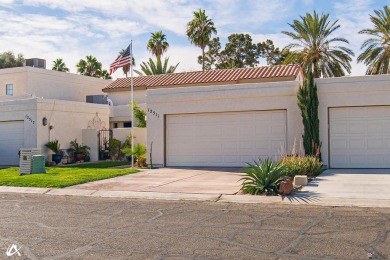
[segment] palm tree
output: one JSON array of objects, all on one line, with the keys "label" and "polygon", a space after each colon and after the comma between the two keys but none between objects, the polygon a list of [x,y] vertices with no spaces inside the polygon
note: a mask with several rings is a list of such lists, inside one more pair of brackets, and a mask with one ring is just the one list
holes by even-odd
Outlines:
[{"label": "palm tree", "polygon": [[337,24],[338,20],[332,22],[328,20],[330,14],[323,14],[320,16],[315,10],[313,15],[308,13],[304,16],[300,16],[301,20],[294,20],[293,24],[289,24],[295,32],[282,31],[282,33],[292,38],[295,42],[285,47],[292,51],[286,56],[285,64],[296,63],[301,65],[305,72],[312,72],[314,77],[314,78],[325,77],[335,77],[344,76],[345,74],[344,69],[350,74],[351,68],[350,63],[354,54],[351,50],[345,47],[337,45],[333,46],[333,44],[341,42],[345,43],[349,43],[345,38],[337,37],[331,37],[331,34],[341,27]]},{"label": "palm tree", "polygon": [[374,10],[376,16],[370,15],[370,20],[374,25],[374,29],[365,29],[358,32],[361,34],[367,34],[374,37],[368,39],[362,44],[361,49],[366,49],[358,57],[358,62],[364,62],[364,64],[368,66],[366,74],[390,74],[390,69],[389,65],[390,61],[390,8],[386,5],[383,10]]},{"label": "palm tree", "polygon": [[209,17],[205,14],[205,10],[200,9],[197,11],[193,12],[194,17],[189,23],[188,21],[186,33],[190,42],[196,46],[200,47],[202,50],[202,69],[204,72],[205,66],[204,62],[205,58],[205,47],[209,44],[212,34],[218,34],[214,24],[213,20],[208,18]]},{"label": "palm tree", "polygon": [[77,69],[77,70],[81,75],[97,77],[100,77],[101,72],[102,68],[102,64],[93,56],[92,55],[88,55],[87,57],[86,55],[86,60],[82,59],[80,59],[79,63],[76,65]]},{"label": "palm tree", "polygon": [[141,76],[146,75],[156,75],[163,74],[174,73],[179,64],[178,62],[175,66],[168,66],[169,58],[170,57],[165,58],[164,63],[163,65],[160,57],[157,57],[157,62],[153,61],[150,57],[148,62],[142,62],[142,64],[140,64],[141,68],[141,71],[135,70],[134,70],[137,74]]},{"label": "palm tree", "polygon": [[100,78],[105,79],[112,79],[112,77],[111,77],[109,72],[106,70],[102,70],[100,73]]},{"label": "palm tree", "polygon": [[[130,65],[126,65],[122,67],[123,73],[124,73],[127,78],[128,76],[129,71],[130,73]],[[130,57],[132,58],[132,65],[135,66],[135,61],[134,57]],[[127,50],[123,49],[118,53],[121,55]]]},{"label": "palm tree", "polygon": [[52,70],[54,70],[63,72],[67,72],[70,70],[65,66],[67,65],[63,62],[62,58],[57,58],[53,63]]},{"label": "palm tree", "polygon": [[161,57],[162,54],[168,50],[169,45],[166,39],[166,35],[161,32],[163,31],[159,31],[155,33],[151,33],[151,36],[147,44],[147,48],[151,53],[157,57]]}]

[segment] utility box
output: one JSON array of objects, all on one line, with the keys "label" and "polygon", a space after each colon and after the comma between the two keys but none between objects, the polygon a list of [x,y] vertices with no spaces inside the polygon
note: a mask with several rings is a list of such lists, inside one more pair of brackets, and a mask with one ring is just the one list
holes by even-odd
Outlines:
[{"label": "utility box", "polygon": [[45,166],[45,156],[43,155],[33,155],[32,158],[32,162],[31,173],[33,174],[42,173],[46,173]]},{"label": "utility box", "polygon": [[40,155],[41,153],[41,149],[37,148],[25,148],[20,150],[20,175],[27,174],[31,174],[32,172],[32,157],[35,155]]}]

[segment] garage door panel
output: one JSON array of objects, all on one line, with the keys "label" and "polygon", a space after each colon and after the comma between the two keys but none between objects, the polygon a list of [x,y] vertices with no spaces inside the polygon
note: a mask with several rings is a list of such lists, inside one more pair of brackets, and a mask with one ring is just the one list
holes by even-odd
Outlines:
[{"label": "garage door panel", "polygon": [[359,107],[331,108],[329,120],[330,128],[330,166],[334,168],[390,168],[390,160],[386,159],[390,157],[390,106],[378,107]]},{"label": "garage door panel", "polygon": [[384,144],[382,139],[376,138],[369,138],[371,139],[367,139],[367,149],[368,149],[379,150],[377,149],[382,150],[384,148]]},{"label": "garage door panel", "polygon": [[166,160],[167,166],[222,166],[241,167],[245,165],[245,162],[251,162],[260,158],[271,157],[277,155],[277,151],[286,144],[286,111],[282,110],[280,111],[258,111],[242,112],[220,113],[195,114],[181,115],[168,115],[166,122]]},{"label": "garage door panel", "polygon": [[0,122],[0,165],[19,165],[19,157],[18,155],[19,149],[24,147],[24,125],[23,121],[9,121],[5,122]]}]

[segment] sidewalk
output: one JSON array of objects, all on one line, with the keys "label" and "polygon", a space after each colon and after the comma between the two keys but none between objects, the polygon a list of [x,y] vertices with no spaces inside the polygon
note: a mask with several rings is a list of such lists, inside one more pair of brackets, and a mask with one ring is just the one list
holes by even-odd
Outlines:
[{"label": "sidewalk", "polygon": [[390,208],[390,199],[377,200],[352,198],[348,199],[333,197],[308,196],[303,193],[298,194],[294,196],[261,196],[243,195],[211,194],[178,193],[160,192],[145,192],[123,191],[97,190],[73,189],[68,188],[64,189],[35,188],[0,186],[0,193],[14,193],[37,194],[41,194],[59,196],[83,196],[109,198],[142,199],[167,200],[174,200],[201,201],[223,203],[240,203],[263,204],[278,204],[301,205],[326,206],[368,207],[373,207]]}]

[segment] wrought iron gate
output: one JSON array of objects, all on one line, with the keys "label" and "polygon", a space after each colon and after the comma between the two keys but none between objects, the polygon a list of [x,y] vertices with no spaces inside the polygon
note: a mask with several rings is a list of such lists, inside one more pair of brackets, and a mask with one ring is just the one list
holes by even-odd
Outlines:
[{"label": "wrought iron gate", "polygon": [[110,159],[109,147],[110,141],[112,138],[112,134],[113,136],[112,130],[104,129],[98,131],[99,149],[99,160],[105,160]]}]

